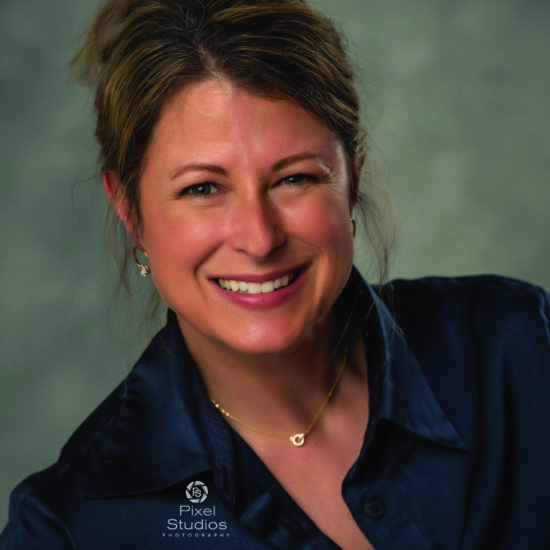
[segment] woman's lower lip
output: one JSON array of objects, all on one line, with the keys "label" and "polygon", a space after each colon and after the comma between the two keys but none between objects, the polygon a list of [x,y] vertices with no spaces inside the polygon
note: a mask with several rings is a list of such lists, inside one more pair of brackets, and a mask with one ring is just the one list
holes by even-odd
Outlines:
[{"label": "woman's lower lip", "polygon": [[217,282],[212,282],[224,298],[239,306],[248,309],[266,309],[279,306],[292,298],[300,289],[306,280],[307,269],[301,269],[291,284],[285,287],[268,293],[258,294],[241,293],[223,289]]}]

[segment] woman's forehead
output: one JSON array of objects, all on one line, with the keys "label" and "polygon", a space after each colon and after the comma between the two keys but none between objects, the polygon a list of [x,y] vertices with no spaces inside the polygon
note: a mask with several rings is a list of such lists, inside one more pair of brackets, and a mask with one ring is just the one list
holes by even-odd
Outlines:
[{"label": "woman's forehead", "polygon": [[182,87],[170,97],[162,108],[148,152],[148,157],[155,156],[183,158],[188,157],[208,159],[223,158],[238,154],[242,157],[265,157],[267,161],[308,152],[325,156],[336,149],[341,149],[339,139],[323,121],[308,111],[289,101],[249,92],[226,81],[212,79]]}]

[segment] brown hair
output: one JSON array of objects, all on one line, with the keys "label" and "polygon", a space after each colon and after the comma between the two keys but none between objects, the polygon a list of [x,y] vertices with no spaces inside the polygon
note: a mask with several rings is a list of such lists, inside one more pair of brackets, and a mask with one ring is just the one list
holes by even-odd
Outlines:
[{"label": "brown hair", "polygon": [[[292,101],[321,118],[339,136],[345,151],[350,181],[350,200],[354,206],[359,198],[357,166],[366,155],[366,136],[359,119],[359,101],[353,82],[353,74],[339,36],[330,20],[301,0],[108,0],[98,12],[85,41],[73,63],[82,68],[81,75],[85,82],[96,86],[95,106],[97,118],[96,136],[101,148],[102,170],[116,172],[120,183],[117,191],[127,199],[130,219],[139,227],[141,221],[139,203],[139,183],[143,160],[162,105],[174,91],[184,85],[214,77],[221,77],[251,92],[283,98]],[[373,217],[367,194],[366,219]],[[382,255],[387,256],[386,246]]]}]

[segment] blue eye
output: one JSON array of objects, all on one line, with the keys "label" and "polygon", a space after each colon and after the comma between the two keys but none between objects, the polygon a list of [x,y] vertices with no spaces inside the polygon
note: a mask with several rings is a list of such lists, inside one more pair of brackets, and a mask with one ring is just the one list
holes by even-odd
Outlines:
[{"label": "blue eye", "polygon": [[181,193],[182,195],[203,196],[207,196],[212,194],[216,192],[216,187],[214,183],[208,182],[203,182],[205,183],[196,184],[188,187],[184,189]]},{"label": "blue eye", "polygon": [[287,185],[297,185],[305,183],[310,183],[316,180],[313,176],[305,174],[293,174],[282,179],[280,183]]}]

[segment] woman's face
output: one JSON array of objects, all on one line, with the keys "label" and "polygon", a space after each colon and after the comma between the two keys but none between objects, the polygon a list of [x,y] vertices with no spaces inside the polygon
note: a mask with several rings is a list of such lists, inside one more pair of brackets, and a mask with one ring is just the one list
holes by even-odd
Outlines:
[{"label": "woman's face", "polygon": [[326,338],[328,314],[347,281],[353,261],[353,239],[350,218],[349,186],[343,149],[338,139],[326,125],[312,114],[289,102],[251,94],[226,82],[213,79],[181,88],[164,106],[147,152],[141,181],[140,205],[143,222],[137,240],[147,251],[156,286],[166,303],[176,312],[184,336],[197,349],[256,354],[285,352],[309,338]]}]

